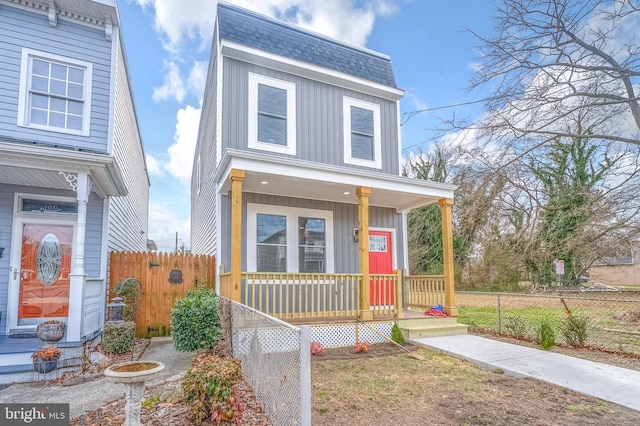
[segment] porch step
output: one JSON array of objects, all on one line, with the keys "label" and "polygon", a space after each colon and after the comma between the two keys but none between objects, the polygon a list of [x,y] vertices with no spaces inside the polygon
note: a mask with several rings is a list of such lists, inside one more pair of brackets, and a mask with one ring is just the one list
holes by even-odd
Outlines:
[{"label": "porch step", "polygon": [[399,321],[399,326],[406,340],[407,339],[426,337],[445,336],[454,335],[467,334],[468,330],[468,325],[457,323],[457,318],[453,317],[454,318],[437,318],[437,322],[432,319],[413,319],[407,324],[403,324]]},{"label": "porch step", "polygon": [[405,318],[400,319],[397,321],[400,328],[407,327],[430,326],[437,326],[457,324],[457,317],[431,317],[422,315],[421,317]]}]

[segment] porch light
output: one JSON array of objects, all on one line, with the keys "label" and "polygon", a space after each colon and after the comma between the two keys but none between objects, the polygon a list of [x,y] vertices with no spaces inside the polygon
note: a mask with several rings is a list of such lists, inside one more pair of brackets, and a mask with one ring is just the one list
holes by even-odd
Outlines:
[{"label": "porch light", "polygon": [[353,228],[353,241],[355,242],[359,242],[359,229],[357,228]]},{"label": "porch light", "polygon": [[110,322],[123,322],[124,307],[127,305],[122,302],[122,298],[118,297],[114,297],[111,302],[107,306],[109,311],[108,316]]},{"label": "porch light", "polygon": [[269,183],[266,181],[261,181],[260,183],[263,185],[267,185]]}]

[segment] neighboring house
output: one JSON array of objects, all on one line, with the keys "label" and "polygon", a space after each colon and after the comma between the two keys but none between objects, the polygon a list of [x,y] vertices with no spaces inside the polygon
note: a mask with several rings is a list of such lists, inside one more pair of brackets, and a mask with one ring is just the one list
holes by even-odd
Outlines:
[{"label": "neighboring house", "polygon": [[125,58],[116,0],[0,0],[0,335],[23,334],[34,331],[38,323],[52,318],[66,321],[66,334],[60,344],[72,346],[98,335],[104,322],[108,253],[112,250],[146,250],[149,182]]},{"label": "neighboring house", "polygon": [[408,269],[407,211],[439,201],[443,210],[445,239],[445,277],[436,277],[440,295],[446,294],[445,309],[455,316],[450,218],[455,186],[401,176],[401,154],[399,102],[404,92],[397,87],[389,56],[336,40],[231,5],[219,3],[192,175],[192,216],[191,247],[193,253],[215,255],[220,269],[218,292],[283,318],[306,316],[358,316],[370,320],[375,313],[399,313],[393,297],[402,297],[397,270]]},{"label": "neighboring house", "polygon": [[596,260],[589,269],[589,273],[590,283],[600,283],[612,286],[640,286],[640,263],[637,263],[634,254],[636,243],[628,256],[624,256],[606,257]]}]

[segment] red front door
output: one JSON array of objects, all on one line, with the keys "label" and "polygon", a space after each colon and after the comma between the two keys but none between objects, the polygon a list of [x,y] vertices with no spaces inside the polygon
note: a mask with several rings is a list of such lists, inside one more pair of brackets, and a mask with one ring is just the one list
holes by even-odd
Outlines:
[{"label": "red front door", "polygon": [[29,325],[33,323],[33,319],[42,318],[60,318],[68,316],[69,287],[69,279],[73,230],[73,226],[61,225],[30,224],[23,224],[19,296],[18,301],[18,325]]},{"label": "red front door", "polygon": [[[381,231],[369,230],[369,260],[370,274],[393,274],[392,247],[392,233],[388,231]],[[394,300],[394,295],[393,282],[387,279],[377,279],[373,276],[370,282],[370,300],[372,305],[392,305]]]}]

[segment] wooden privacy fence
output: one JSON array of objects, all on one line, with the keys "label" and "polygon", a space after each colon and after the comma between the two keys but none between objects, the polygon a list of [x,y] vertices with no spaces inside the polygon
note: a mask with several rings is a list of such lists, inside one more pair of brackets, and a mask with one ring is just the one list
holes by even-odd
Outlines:
[{"label": "wooden privacy fence", "polygon": [[211,288],[215,288],[215,256],[199,256],[187,254],[140,252],[110,252],[109,300],[116,295],[111,291],[122,280],[133,277],[141,283],[141,302],[136,321],[136,333],[138,337],[166,336],[170,334],[171,311],[176,300],[184,296],[188,290],[192,289],[199,285],[203,285]]}]

